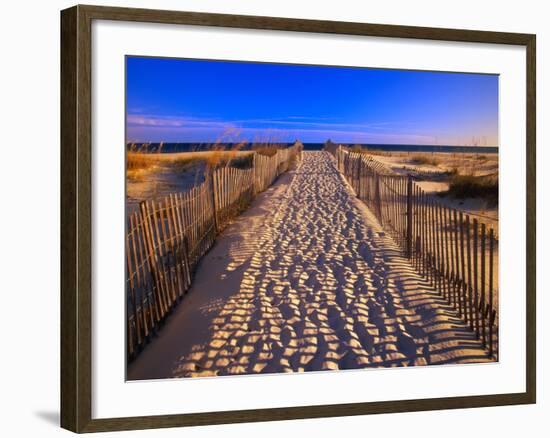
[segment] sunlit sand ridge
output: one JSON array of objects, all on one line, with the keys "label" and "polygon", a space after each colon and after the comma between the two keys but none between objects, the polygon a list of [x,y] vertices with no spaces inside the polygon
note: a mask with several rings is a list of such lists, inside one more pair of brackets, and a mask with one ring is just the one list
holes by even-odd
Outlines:
[{"label": "sunlit sand ridge", "polygon": [[199,266],[192,288],[151,345],[129,366],[128,377],[133,379],[330,370],[488,361],[487,356],[480,344],[451,307],[415,272],[394,243],[382,230],[374,217],[361,203],[336,169],[334,159],[326,152],[303,152],[303,161],[298,168],[282,176],[273,187],[257,197],[251,208],[224,231],[215,246],[204,258]]}]

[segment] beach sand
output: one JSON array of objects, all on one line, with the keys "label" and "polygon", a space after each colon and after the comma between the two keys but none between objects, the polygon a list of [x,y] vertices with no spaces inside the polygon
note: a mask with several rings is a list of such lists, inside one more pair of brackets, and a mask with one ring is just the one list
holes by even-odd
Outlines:
[{"label": "beach sand", "polygon": [[326,152],[304,152],[301,166],[282,175],[274,185],[255,199],[251,207],[219,236],[215,245],[200,263],[191,289],[169,318],[157,337],[128,367],[128,380],[257,373],[291,372],[419,365],[484,362],[488,360],[486,353],[458,315],[413,269],[394,243],[383,231],[370,211],[361,203],[336,169],[334,159]]}]

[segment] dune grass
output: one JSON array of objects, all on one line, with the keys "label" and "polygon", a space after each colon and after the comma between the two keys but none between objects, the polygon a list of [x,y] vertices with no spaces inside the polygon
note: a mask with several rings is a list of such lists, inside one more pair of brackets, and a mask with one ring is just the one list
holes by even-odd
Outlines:
[{"label": "dune grass", "polygon": [[412,164],[423,165],[428,165],[437,166],[441,161],[434,156],[431,156],[427,154],[416,154],[411,157],[410,161]]},{"label": "dune grass", "polygon": [[351,152],[363,154],[368,155],[391,156],[396,153],[390,151],[386,151],[382,149],[374,147],[375,146],[363,145],[356,144],[352,146],[351,145],[350,150]]},{"label": "dune grass", "polygon": [[220,140],[206,146],[205,150],[185,152],[162,153],[163,143],[153,149],[147,144],[129,144],[127,148],[126,159],[127,176],[137,176],[161,166],[169,166],[178,171],[183,171],[197,164],[204,163],[208,168],[225,167],[229,166],[244,169],[252,166],[252,157],[254,152],[271,157],[276,154],[277,150],[287,146],[282,144],[270,142],[264,142],[253,144],[251,150],[243,150],[249,142],[243,141],[231,144],[231,148],[227,149],[227,144]]},{"label": "dune grass", "polygon": [[149,168],[153,165],[153,161],[145,156],[147,155],[142,153],[136,152],[127,152],[126,167],[128,171],[135,171],[144,170]]},{"label": "dune grass", "polygon": [[498,177],[465,175],[456,174],[451,176],[449,183],[449,188],[447,193],[453,197],[462,199],[467,198],[485,198],[490,204],[494,205],[498,204],[498,195],[499,191],[498,182]]}]

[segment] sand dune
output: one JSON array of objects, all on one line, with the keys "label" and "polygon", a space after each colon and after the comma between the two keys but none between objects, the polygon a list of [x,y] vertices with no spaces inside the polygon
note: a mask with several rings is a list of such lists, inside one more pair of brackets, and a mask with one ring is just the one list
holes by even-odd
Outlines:
[{"label": "sand dune", "polygon": [[281,177],[274,186],[256,198],[251,208],[227,228],[200,264],[192,288],[157,337],[129,367],[128,378],[135,379],[328,370],[488,361],[479,343],[454,311],[418,276],[393,242],[381,229],[373,215],[358,200],[336,169],[334,159],[326,152],[304,152],[302,165]]}]

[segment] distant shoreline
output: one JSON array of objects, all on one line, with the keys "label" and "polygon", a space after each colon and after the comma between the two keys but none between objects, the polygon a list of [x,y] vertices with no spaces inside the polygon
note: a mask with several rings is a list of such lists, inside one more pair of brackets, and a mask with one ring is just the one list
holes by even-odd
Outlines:
[{"label": "distant shoreline", "polygon": [[[451,153],[498,153],[499,148],[496,146],[453,146],[431,145],[385,144],[337,143],[347,146],[359,145],[364,148],[392,152],[428,152]],[[163,143],[160,153],[172,153],[185,152],[206,151],[214,149],[213,144],[218,149],[232,150],[239,143],[211,143],[183,142],[181,143]],[[153,153],[159,152],[160,143],[137,143],[127,143],[127,150],[132,146],[139,151]],[[325,143],[303,143],[304,150],[308,151],[323,150]],[[239,150],[250,150],[253,143],[248,143]],[[282,142],[278,143],[274,143],[285,146],[292,146],[295,142]]]}]

